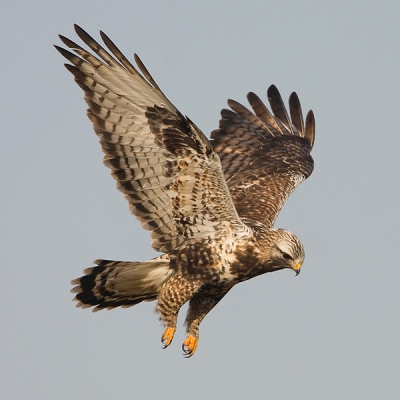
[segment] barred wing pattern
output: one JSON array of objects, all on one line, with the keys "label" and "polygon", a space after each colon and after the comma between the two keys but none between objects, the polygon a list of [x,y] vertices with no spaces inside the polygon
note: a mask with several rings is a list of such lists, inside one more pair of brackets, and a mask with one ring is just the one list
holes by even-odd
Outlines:
[{"label": "barred wing pattern", "polygon": [[57,50],[72,64],[65,64],[85,93],[85,100],[89,106],[88,113],[105,154],[104,162],[117,182],[117,188],[124,194],[130,205],[130,210],[151,233],[153,249],[167,253],[188,239],[195,238],[214,237],[219,231],[226,230],[242,231],[246,228],[238,216],[223,175],[220,160],[208,140],[196,126],[176,109],[165,96],[137,56],[135,60],[142,74],[130,63],[107,36],[101,32],[101,37],[112,55],[82,29],[75,24],[77,34],[96,56],[60,34],[61,39],[66,46],[73,50],[76,54],[56,46]]},{"label": "barred wing pattern", "polygon": [[225,109],[221,111],[220,128],[211,133],[211,142],[221,161],[225,177],[233,200],[239,215],[245,223],[253,227],[261,226],[272,227],[285,201],[299,183],[306,179],[313,171],[313,160],[310,154],[314,141],[315,124],[313,112],[309,111],[304,125],[301,107],[296,93],[292,93],[289,100],[290,118],[277,88],[273,84],[268,90],[268,98],[274,115],[272,115],[262,101],[253,93],[248,93],[248,99],[254,113],[235,101],[229,99],[228,104],[233,111]]}]

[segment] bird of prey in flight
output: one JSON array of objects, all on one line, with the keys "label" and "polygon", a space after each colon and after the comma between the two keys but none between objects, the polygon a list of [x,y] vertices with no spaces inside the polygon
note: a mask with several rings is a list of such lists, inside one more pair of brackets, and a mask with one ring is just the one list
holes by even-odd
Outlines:
[{"label": "bird of prey in flight", "polygon": [[156,310],[165,328],[162,339],[165,348],[171,344],[176,328],[178,312],[184,303],[190,302],[186,319],[187,337],[182,346],[184,354],[188,357],[193,355],[198,345],[200,323],[234,285],[265,273],[290,268],[298,275],[305,256],[301,242],[292,232],[274,227],[274,223],[284,203],[293,190],[313,172],[313,160],[310,154],[314,141],[315,125],[313,112],[309,111],[304,122],[298,95],[294,93],[289,97],[289,114],[275,85],[271,85],[267,92],[271,112],[256,94],[250,92],[247,97],[252,111],[234,100],[228,100],[229,109],[222,109],[218,129],[212,131],[210,141],[191,120],[185,116],[168,100],[137,55],[135,67],[104,33],[99,33],[106,47],[99,44],[81,28],[75,24],[76,32],[89,51],[60,34],[61,40],[69,50],[55,46],[69,62],[66,66],[82,89],[88,106],[87,114],[99,139],[104,155],[104,164],[110,169],[118,190],[124,194],[131,211],[151,235],[153,248],[163,254],[151,260],[142,262],[96,260],[93,267],[84,270],[84,276],[72,281],[77,306],[84,308],[93,307],[93,311],[132,306],[144,301],[156,300]]}]

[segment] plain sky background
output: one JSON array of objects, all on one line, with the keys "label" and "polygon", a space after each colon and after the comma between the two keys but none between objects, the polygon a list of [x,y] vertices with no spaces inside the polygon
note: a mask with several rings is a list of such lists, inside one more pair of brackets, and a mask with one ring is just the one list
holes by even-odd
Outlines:
[{"label": "plain sky background", "polygon": [[[399,1],[183,1],[71,0],[4,2],[0,16],[1,66],[1,182],[0,399],[35,399],[234,399],[400,399],[400,344],[399,187],[400,9]],[[284,207],[276,225],[294,231],[304,243],[307,256],[300,276],[288,270],[266,275],[236,286],[202,322],[198,352],[189,360],[182,358],[181,344],[185,337],[182,325],[186,308],[182,310],[176,337],[169,349],[161,350],[162,329],[153,311],[154,303],[146,303],[130,309],[95,313],[73,307],[69,281],[77,276],[97,258],[121,260],[145,260],[154,257],[148,233],[140,228],[101,161],[102,153],[86,115],[82,93],[63,65],[64,59],[54,50],[58,32],[78,42],[72,23],[77,23],[98,39],[98,30],[104,30],[130,60],[136,51],[170,100],[207,134],[218,126],[219,114],[229,97],[246,104],[246,92],[253,91],[266,100],[266,87],[275,83],[286,101],[293,90],[298,93],[305,113],[311,107],[316,115],[315,170],[309,180],[299,186]]]}]

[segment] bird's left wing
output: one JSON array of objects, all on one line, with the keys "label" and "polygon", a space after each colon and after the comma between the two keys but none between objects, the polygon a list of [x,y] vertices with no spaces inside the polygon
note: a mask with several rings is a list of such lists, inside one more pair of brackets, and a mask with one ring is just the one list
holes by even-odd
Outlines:
[{"label": "bird's left wing", "polygon": [[306,179],[313,171],[313,160],[310,154],[314,141],[315,125],[313,112],[309,111],[304,124],[300,103],[296,93],[292,93],[289,100],[289,116],[278,89],[273,85],[268,88],[268,98],[273,113],[271,113],[261,100],[253,93],[248,93],[248,100],[254,112],[233,100],[227,101],[232,110],[225,109],[221,111],[220,127],[211,133],[213,147],[220,157],[225,177],[238,213],[244,222],[253,227],[261,226],[272,227],[285,201],[299,183]]},{"label": "bird's left wing", "polygon": [[105,34],[101,32],[101,36],[111,54],[82,29],[75,25],[77,34],[96,56],[60,34],[61,39],[66,46],[73,50],[76,54],[56,46],[59,51],[72,64],[66,64],[67,69],[74,75],[75,80],[85,93],[85,99],[89,107],[87,114],[92,122],[105,154],[104,162],[117,182],[117,187],[129,202],[131,211],[151,234],[153,248],[164,253],[171,250],[190,238],[212,237],[220,230],[241,230],[246,229],[239,217],[231,198],[223,175],[220,161],[207,138],[188,118],[183,116],[164,95],[136,54],[135,61],[142,74],[132,65]]}]

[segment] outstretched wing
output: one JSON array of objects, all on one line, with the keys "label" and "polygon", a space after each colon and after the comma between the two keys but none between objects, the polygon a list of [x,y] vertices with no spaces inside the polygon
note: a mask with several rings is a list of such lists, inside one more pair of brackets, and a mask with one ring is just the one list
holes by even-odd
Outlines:
[{"label": "outstretched wing", "polygon": [[117,182],[117,188],[124,194],[130,205],[130,210],[151,233],[153,248],[165,253],[191,238],[212,237],[219,231],[227,229],[241,230],[245,228],[236,211],[223,175],[220,161],[208,140],[196,126],[179,112],[165,96],[137,56],[135,60],[142,74],[132,65],[104,33],[99,33],[112,55],[76,24],[76,33],[96,56],[90,53],[77,44],[60,35],[61,41],[77,54],[56,46],[59,51],[72,65],[66,64],[67,69],[74,75],[75,80],[85,93],[84,97],[89,107],[87,113],[99,138],[104,154],[104,164],[111,169],[111,173]]},{"label": "outstretched wing", "polygon": [[273,115],[259,98],[253,93],[248,93],[248,99],[254,113],[242,105],[232,100],[227,101],[233,111],[225,109],[221,111],[221,118],[219,128],[211,133],[211,142],[221,161],[226,180],[238,213],[244,222],[251,226],[256,227],[261,224],[268,227],[273,225],[285,201],[299,183],[306,179],[313,172],[313,161],[310,154],[314,141],[315,125],[313,112],[309,111],[304,125],[301,107],[296,93],[292,93],[289,100],[290,118],[278,90],[273,84],[268,90],[268,99],[270,103]]}]

